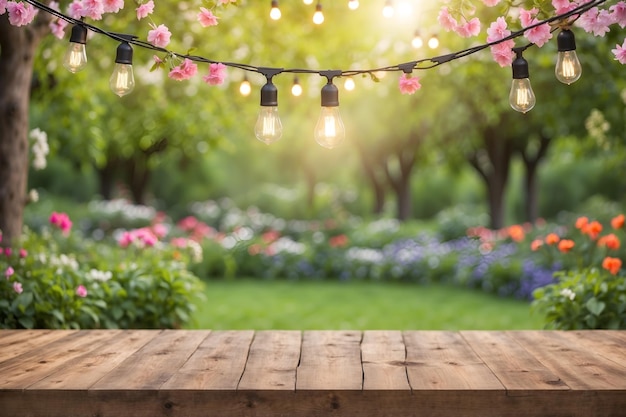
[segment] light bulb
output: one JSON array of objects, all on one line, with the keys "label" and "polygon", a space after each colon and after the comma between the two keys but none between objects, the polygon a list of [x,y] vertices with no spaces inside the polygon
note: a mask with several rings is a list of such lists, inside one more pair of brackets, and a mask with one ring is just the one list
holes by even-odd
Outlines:
[{"label": "light bulb", "polygon": [[303,91],[302,86],[301,86],[297,77],[295,77],[294,80],[291,91],[293,96],[295,96],[297,97],[301,95]]},{"label": "light bulb", "polygon": [[132,65],[126,64],[115,64],[115,67],[109,83],[111,89],[117,96],[121,97],[130,93],[133,91],[135,84],[133,70]]},{"label": "light bulb", "polygon": [[313,0],[303,0],[304,4],[309,5],[313,3]]},{"label": "light bulb", "polygon": [[518,112],[525,113],[532,109],[536,103],[536,99],[529,80],[527,77],[522,79],[513,79],[509,98],[509,102],[512,108]]},{"label": "light bulb", "polygon": [[320,3],[318,1],[318,4],[316,6],[316,10],[313,16],[313,22],[318,25],[323,23],[324,21],[324,16],[322,11],[322,7]]},{"label": "light bulb", "polygon": [[278,92],[276,86],[271,82],[271,78],[267,77],[267,83],[261,89],[260,109],[255,127],[255,135],[257,139],[268,145],[279,140],[282,135],[282,124],[278,114]]},{"label": "light bulb", "polygon": [[321,97],[321,113],[315,128],[314,135],[316,142],[325,148],[332,149],[342,143],[345,137],[345,129],[339,112],[338,89],[331,80],[322,88]]},{"label": "light bulb", "polygon": [[241,83],[239,88],[240,94],[242,94],[244,96],[248,96],[251,92],[251,87],[250,82],[246,79],[248,78],[244,78],[244,79]]},{"label": "light bulb", "polygon": [[418,49],[422,47],[424,42],[423,41],[422,37],[420,35],[419,31],[415,31],[414,36],[411,42],[411,45],[416,49]]},{"label": "light bulb", "polygon": [[282,135],[282,124],[278,114],[278,106],[262,106],[259,112],[255,128],[255,135],[257,139],[268,145],[279,140]]},{"label": "light bulb", "polygon": [[387,0],[382,11],[382,13],[385,18],[389,18],[393,17],[394,13],[394,9],[392,4],[390,0]]},{"label": "light bulb", "polygon": [[71,33],[70,42],[66,51],[63,62],[64,67],[71,72],[75,73],[81,70],[86,66],[87,62],[86,47],[85,47],[87,35],[87,29],[81,25],[74,25]]},{"label": "light bulb", "polygon": [[439,46],[439,42],[438,37],[433,35],[428,41],[428,45],[431,49],[435,49]]},{"label": "light bulb", "polygon": [[359,6],[359,1],[357,0],[349,0],[348,5],[349,9],[352,10],[356,10]]},{"label": "light bulb", "polygon": [[281,12],[278,6],[278,1],[276,0],[272,0],[271,5],[270,15],[271,19],[275,20],[279,20],[281,17]]},{"label": "light bulb", "polygon": [[525,113],[532,109],[536,103],[536,99],[530,83],[529,76],[528,64],[522,55],[523,48],[514,48],[516,55],[516,57],[512,63],[512,70],[513,78],[509,98],[510,107],[519,112]]},{"label": "light bulb", "polygon": [[353,79],[351,78],[347,78],[344,83],[344,88],[348,91],[353,91],[355,87],[355,83]]},{"label": "light bulb", "polygon": [[117,50],[114,70],[109,82],[111,90],[117,95],[121,97],[130,93],[134,88],[135,84],[132,65],[133,50],[131,46],[128,42],[123,42],[118,46]]},{"label": "light bulb", "polygon": [[582,68],[576,53],[576,48],[574,34],[570,30],[564,29],[559,34],[557,37],[558,51],[557,60],[555,68],[555,76],[559,81],[568,85],[578,80],[582,73]]}]

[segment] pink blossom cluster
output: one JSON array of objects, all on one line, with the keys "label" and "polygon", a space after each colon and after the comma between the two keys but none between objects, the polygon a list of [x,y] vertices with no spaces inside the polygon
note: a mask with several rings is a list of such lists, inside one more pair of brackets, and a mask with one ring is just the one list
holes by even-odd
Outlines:
[{"label": "pink blossom cluster", "polygon": [[128,231],[124,231],[120,236],[118,240],[119,247],[125,248],[131,245],[131,244],[142,248],[145,247],[153,247],[159,242],[159,238],[164,237],[167,232],[165,226],[161,225],[158,227],[145,227]]},{"label": "pink blossom cluster", "polygon": [[190,239],[199,242],[205,238],[209,238],[216,237],[218,234],[216,230],[210,226],[193,216],[187,216],[179,221],[176,226],[181,230],[189,234]]},{"label": "pink blossom cluster", "polygon": [[419,77],[413,77],[409,74],[403,73],[399,80],[399,89],[402,94],[413,94],[422,87],[420,83]]},{"label": "pink blossom cluster", "polygon": [[49,223],[55,226],[63,232],[63,234],[67,236],[71,230],[72,226],[72,222],[67,214],[63,213],[53,212],[49,218]]},{"label": "pink blossom cluster", "polygon": [[96,20],[101,20],[104,13],[116,13],[124,7],[124,0],[74,0],[69,6],[68,12],[70,16],[76,19],[87,17]]},{"label": "pink blossom cluster", "polygon": [[8,13],[9,24],[16,26],[22,26],[27,25],[32,22],[38,11],[33,5],[19,1],[19,2],[14,1],[0,0],[0,15]]}]

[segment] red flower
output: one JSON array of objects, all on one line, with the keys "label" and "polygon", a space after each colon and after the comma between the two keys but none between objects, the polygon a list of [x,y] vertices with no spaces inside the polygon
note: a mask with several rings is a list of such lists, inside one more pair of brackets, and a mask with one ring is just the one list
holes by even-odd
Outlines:
[{"label": "red flower", "polygon": [[530,247],[532,251],[538,251],[543,245],[543,241],[540,239],[536,239],[531,242]]},{"label": "red flower", "polygon": [[562,239],[558,244],[558,249],[563,253],[567,253],[575,246],[575,242],[572,240],[566,239]]},{"label": "red flower", "polygon": [[602,263],[602,267],[607,270],[612,274],[615,275],[620,271],[622,265],[622,261],[618,258],[609,257],[605,257]]},{"label": "red flower", "polygon": [[341,234],[330,238],[329,241],[329,245],[332,247],[343,247],[347,245],[348,243],[348,238],[345,234]]},{"label": "red flower", "polygon": [[525,233],[523,227],[519,225],[513,225],[508,228],[508,234],[511,239],[516,242],[520,242],[524,240],[525,236]]},{"label": "red flower", "polygon": [[557,244],[560,240],[560,237],[555,233],[551,233],[547,235],[545,239],[545,243],[549,245],[553,245]]},{"label": "red flower", "polygon": [[598,241],[598,246],[607,248],[613,250],[619,249],[621,243],[619,239],[615,234],[611,233],[611,234],[601,237]]},{"label": "red flower", "polygon": [[589,219],[586,217],[582,216],[577,219],[575,223],[575,227],[580,230],[581,230],[586,227],[589,223]]},{"label": "red flower", "polygon": [[625,221],[626,220],[624,214],[620,214],[612,219],[611,221],[611,225],[615,230],[620,229],[624,227]]},{"label": "red flower", "polygon": [[592,222],[588,224],[584,227],[581,229],[582,233],[587,235],[593,240],[597,239],[602,230],[603,229],[602,224],[597,221],[592,221]]}]

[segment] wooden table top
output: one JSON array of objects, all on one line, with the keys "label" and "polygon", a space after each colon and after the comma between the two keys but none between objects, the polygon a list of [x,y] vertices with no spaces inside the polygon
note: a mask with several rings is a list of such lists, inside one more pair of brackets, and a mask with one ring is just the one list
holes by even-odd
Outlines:
[{"label": "wooden table top", "polygon": [[626,331],[297,331],[123,330],[0,330],[0,416],[23,417],[118,416],[378,416],[475,417],[538,416],[553,417],[626,416]]}]

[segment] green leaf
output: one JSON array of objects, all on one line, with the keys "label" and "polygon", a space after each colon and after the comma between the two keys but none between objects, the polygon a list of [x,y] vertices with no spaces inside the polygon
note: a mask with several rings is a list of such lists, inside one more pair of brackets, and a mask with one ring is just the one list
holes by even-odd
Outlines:
[{"label": "green leaf", "polygon": [[31,317],[20,317],[18,320],[19,322],[24,328],[31,329],[34,327],[34,319]]},{"label": "green leaf", "polygon": [[599,316],[602,312],[605,309],[606,305],[604,302],[597,300],[594,296],[587,301],[586,306],[589,311],[596,316]]}]

